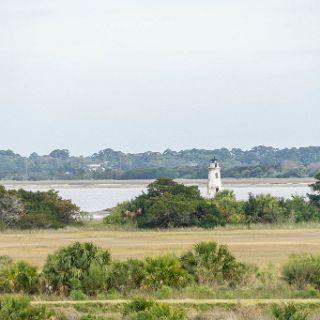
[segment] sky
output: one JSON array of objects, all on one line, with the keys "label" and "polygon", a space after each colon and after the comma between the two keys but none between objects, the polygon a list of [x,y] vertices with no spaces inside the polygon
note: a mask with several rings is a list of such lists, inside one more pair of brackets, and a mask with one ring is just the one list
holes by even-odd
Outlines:
[{"label": "sky", "polygon": [[133,0],[0,0],[0,149],[10,149],[26,156],[34,151],[44,155],[56,148],[67,148],[75,155],[87,155],[108,147],[126,152],[162,151],[168,148],[175,150],[198,148],[212,149],[223,147],[248,149],[256,145],[266,145],[280,148],[298,146],[320,145],[320,1],[316,0],[165,0],[159,1]]}]

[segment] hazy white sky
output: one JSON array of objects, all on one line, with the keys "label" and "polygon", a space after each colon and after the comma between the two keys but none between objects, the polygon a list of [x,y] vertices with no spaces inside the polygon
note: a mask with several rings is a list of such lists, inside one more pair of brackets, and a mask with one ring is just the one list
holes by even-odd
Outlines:
[{"label": "hazy white sky", "polygon": [[89,154],[103,148],[110,147],[129,152],[152,150],[195,148],[240,147],[247,148],[262,144],[279,147],[320,145],[320,0],[203,0],[191,1],[165,0],[159,1],[133,0],[0,0],[0,149],[12,149],[23,154],[35,151],[41,154],[56,148],[69,148],[73,154]]}]

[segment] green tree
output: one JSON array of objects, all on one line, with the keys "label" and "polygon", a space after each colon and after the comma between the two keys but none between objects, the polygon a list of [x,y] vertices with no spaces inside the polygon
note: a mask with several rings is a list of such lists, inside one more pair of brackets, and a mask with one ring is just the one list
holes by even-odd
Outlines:
[{"label": "green tree", "polygon": [[62,227],[68,224],[75,222],[79,213],[80,209],[69,200],[64,200],[59,196],[57,191],[51,190],[44,192],[37,191],[37,192],[28,191],[21,189],[13,193],[23,202],[25,214],[19,219],[18,224],[21,228],[55,228]]},{"label": "green tree", "polygon": [[310,200],[311,204],[315,205],[318,207],[320,207],[320,173],[318,173],[315,178],[316,180],[316,182],[310,185],[310,186],[314,193],[312,194],[308,194],[308,196]]},{"label": "green tree", "polygon": [[284,217],[285,209],[285,204],[283,199],[278,199],[269,194],[261,194],[257,195],[249,194],[249,199],[245,202],[244,207],[244,212],[247,218],[247,221],[251,223],[277,223],[280,219]]}]

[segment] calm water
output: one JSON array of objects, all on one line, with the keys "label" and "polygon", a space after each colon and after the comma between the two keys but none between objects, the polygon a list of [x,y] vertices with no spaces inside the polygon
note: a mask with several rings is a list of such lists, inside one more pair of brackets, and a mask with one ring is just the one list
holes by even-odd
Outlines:
[{"label": "calm water", "polygon": [[[110,188],[92,187],[88,188],[84,187],[56,188],[55,188],[63,198],[70,199],[80,207],[84,211],[93,212],[113,207],[118,203],[127,200],[129,200],[140,194],[146,188],[140,187],[126,187]],[[305,195],[311,190],[306,186],[300,186],[255,186],[233,187],[226,188],[234,191],[238,199],[247,199],[249,193],[257,194],[264,193],[269,193],[275,196],[288,198],[292,195]],[[206,195],[206,187],[200,187],[200,190],[203,195]],[[28,189],[33,191],[38,190],[44,191],[49,189],[44,188],[34,189],[33,187]]]}]

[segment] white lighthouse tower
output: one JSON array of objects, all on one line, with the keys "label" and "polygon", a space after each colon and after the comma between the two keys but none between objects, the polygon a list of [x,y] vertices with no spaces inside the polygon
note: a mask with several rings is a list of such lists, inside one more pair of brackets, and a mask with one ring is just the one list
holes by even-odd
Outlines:
[{"label": "white lighthouse tower", "polygon": [[216,193],[222,190],[221,173],[221,168],[217,159],[214,157],[210,162],[208,170],[209,170],[208,177],[208,181],[207,192],[209,197],[212,198],[216,195]]}]

